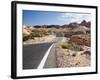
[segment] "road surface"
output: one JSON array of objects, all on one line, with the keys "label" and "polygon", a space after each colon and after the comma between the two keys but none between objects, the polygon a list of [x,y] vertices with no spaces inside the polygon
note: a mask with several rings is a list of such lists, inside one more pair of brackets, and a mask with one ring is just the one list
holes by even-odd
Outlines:
[{"label": "road surface", "polygon": [[55,55],[56,51],[55,53],[56,49],[55,51],[56,45],[56,43],[64,39],[64,37],[56,37],[53,42],[54,42],[54,44],[52,48],[51,47],[51,51],[50,51],[46,61],[45,62],[43,69],[44,68],[56,68],[57,67],[56,62],[56,53]]},{"label": "road surface", "polygon": [[35,44],[23,45],[23,69],[36,69],[41,61],[45,54],[48,49],[53,43],[43,43],[41,44]]},{"label": "road surface", "polygon": [[23,45],[23,69],[36,69],[39,65],[41,61],[46,53],[46,52],[52,44],[57,42],[63,39],[61,38],[63,37],[56,37],[52,42],[48,43],[35,44]]}]

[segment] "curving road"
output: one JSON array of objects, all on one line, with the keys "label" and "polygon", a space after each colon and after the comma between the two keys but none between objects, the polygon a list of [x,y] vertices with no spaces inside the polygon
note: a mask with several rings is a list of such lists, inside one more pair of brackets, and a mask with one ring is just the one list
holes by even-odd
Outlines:
[{"label": "curving road", "polygon": [[43,43],[41,44],[33,44],[27,45],[23,45],[23,69],[33,69],[37,68],[40,62],[44,56],[49,47],[54,43]]},{"label": "curving road", "polygon": [[53,42],[47,43],[35,44],[23,45],[23,69],[36,69],[40,63],[44,56],[46,52],[52,44],[57,42],[63,39],[61,38],[63,37],[55,37],[57,38],[52,41]]}]

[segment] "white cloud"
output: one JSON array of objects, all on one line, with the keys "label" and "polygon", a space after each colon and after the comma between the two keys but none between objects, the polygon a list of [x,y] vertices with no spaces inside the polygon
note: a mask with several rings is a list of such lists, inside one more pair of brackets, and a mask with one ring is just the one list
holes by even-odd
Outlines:
[{"label": "white cloud", "polygon": [[71,22],[75,22],[79,23],[84,20],[89,21],[91,20],[91,14],[78,13],[62,13],[60,17],[58,18],[61,20],[65,21],[66,25],[67,24]]}]

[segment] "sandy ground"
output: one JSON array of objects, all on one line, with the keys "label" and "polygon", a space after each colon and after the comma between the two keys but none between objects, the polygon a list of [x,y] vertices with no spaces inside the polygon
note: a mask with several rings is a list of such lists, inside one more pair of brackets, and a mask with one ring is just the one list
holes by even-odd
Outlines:
[{"label": "sandy ground", "polygon": [[57,67],[77,67],[90,66],[90,62],[91,64],[90,60],[91,62],[90,54],[86,54],[86,51],[89,50],[90,52],[90,48],[85,46],[83,48],[85,49],[82,51],[74,51],[67,49],[63,49],[59,46],[57,46],[56,49],[56,59]]},{"label": "sandy ground", "polygon": [[55,38],[57,36],[53,35],[48,35],[50,36],[40,37],[35,37],[35,39],[31,39],[24,42],[22,43],[25,44],[34,44],[43,43],[52,42]]}]

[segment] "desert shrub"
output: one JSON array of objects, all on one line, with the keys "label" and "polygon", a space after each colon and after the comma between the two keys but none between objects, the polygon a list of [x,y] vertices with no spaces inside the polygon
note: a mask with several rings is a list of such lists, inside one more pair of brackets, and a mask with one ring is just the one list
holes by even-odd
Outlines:
[{"label": "desert shrub", "polygon": [[65,32],[64,37],[72,37],[70,36],[74,35],[74,31],[67,31],[69,32]]},{"label": "desert shrub", "polygon": [[23,41],[27,41],[29,39],[34,39],[34,37],[33,33],[28,34],[30,35],[23,34]]},{"label": "desert shrub", "polygon": [[90,36],[88,35],[83,35],[79,36],[77,35],[73,35],[72,37],[71,35],[69,42],[72,42],[78,45],[83,45],[90,46],[91,44]]},{"label": "desert shrub", "polygon": [[73,47],[69,48],[72,50],[78,51],[82,51],[84,49],[79,45],[73,44]]},{"label": "desert shrub", "polygon": [[36,37],[42,37],[50,34],[48,32],[46,29],[35,29],[31,30],[31,32],[28,36],[27,34],[23,34],[23,41],[25,41],[29,39],[34,39]]},{"label": "desert shrub", "polygon": [[82,31],[77,31],[73,34],[75,35],[80,34],[84,34],[84,32]]},{"label": "desert shrub", "polygon": [[32,32],[29,36],[30,39],[34,39],[34,34]]},{"label": "desert shrub", "polygon": [[72,56],[75,57],[76,55],[76,53],[73,53]]},{"label": "desert shrub", "polygon": [[76,51],[82,51],[84,49],[79,45],[75,45],[77,44],[71,43],[61,42],[60,44],[63,49],[68,49]]},{"label": "desert shrub", "polygon": [[70,49],[72,46],[72,44],[69,44],[65,42],[61,42],[60,44],[63,49]]},{"label": "desert shrub", "polygon": [[23,41],[27,41],[30,37],[29,35],[23,35]]},{"label": "desert shrub", "polygon": [[69,49],[71,47],[69,46],[71,45],[63,44],[61,45],[63,49]]},{"label": "desert shrub", "polygon": [[31,37],[42,37],[42,33],[38,32],[32,32],[31,35]]},{"label": "desert shrub", "polygon": [[91,55],[91,52],[89,51],[85,51],[84,54],[89,55]]},{"label": "desert shrub", "polygon": [[49,32],[43,32],[44,35],[49,35]]},{"label": "desert shrub", "polygon": [[88,34],[90,34],[92,32],[89,30],[85,32]]},{"label": "desert shrub", "polygon": [[67,37],[70,37],[74,35],[84,34],[84,32],[82,31],[69,31],[64,33],[66,34],[63,36]]},{"label": "desert shrub", "polygon": [[48,35],[49,35],[49,34],[48,30],[44,29],[40,28],[42,29],[33,29],[31,34],[33,35],[31,36],[38,37],[42,37]]},{"label": "desert shrub", "polygon": [[49,35],[49,31],[46,29],[41,29],[41,30],[42,35],[46,36],[44,35]]}]

